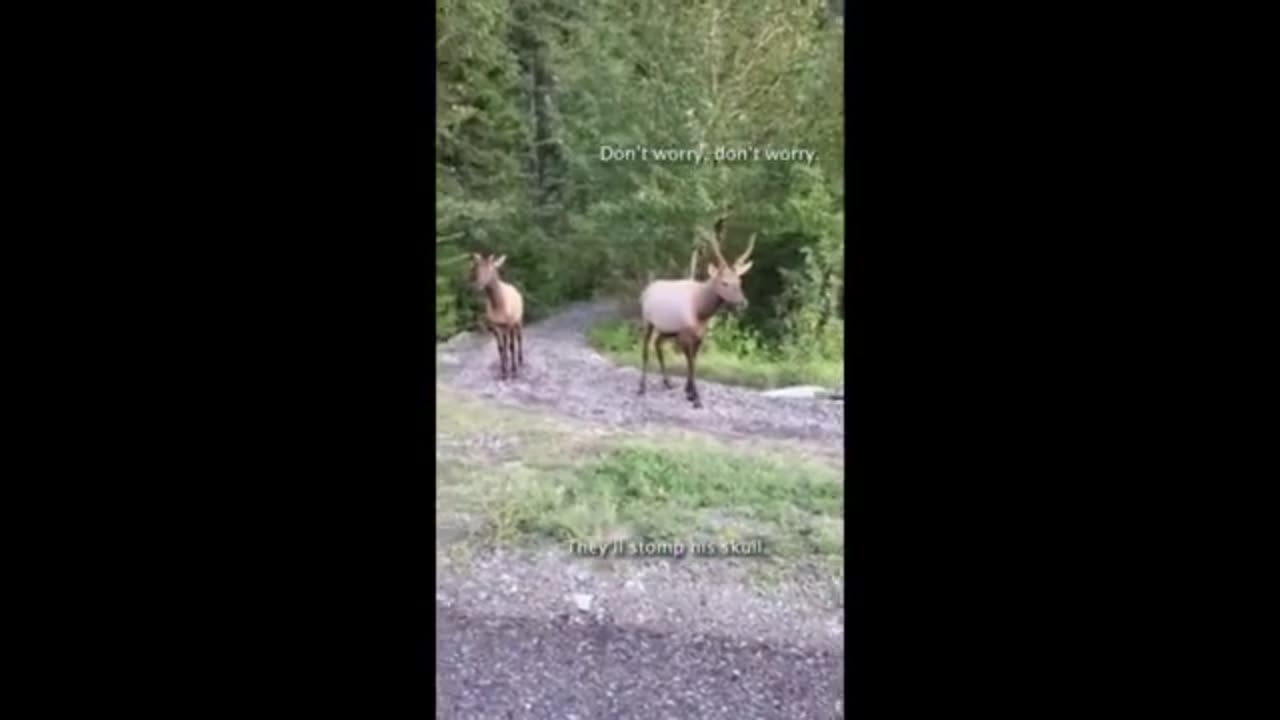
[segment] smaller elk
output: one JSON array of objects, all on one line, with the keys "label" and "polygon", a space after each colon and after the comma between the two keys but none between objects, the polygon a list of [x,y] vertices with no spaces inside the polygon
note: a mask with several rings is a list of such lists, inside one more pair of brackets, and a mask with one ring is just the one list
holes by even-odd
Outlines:
[{"label": "smaller elk", "polygon": [[725,260],[720,249],[719,239],[723,236],[725,217],[716,222],[716,235],[706,237],[714,255],[708,264],[708,278],[703,281],[696,280],[696,250],[692,260],[690,278],[682,280],[656,280],[647,285],[641,296],[641,309],[645,330],[642,351],[642,374],[638,394],[645,395],[649,345],[656,332],[655,348],[665,387],[669,389],[673,387],[667,374],[663,349],[664,342],[673,339],[686,358],[687,370],[686,397],[696,409],[702,405],[695,383],[695,361],[711,318],[723,304],[741,310],[749,304],[741,289],[741,278],[753,266],[749,259],[756,237],[752,235],[746,250],[732,265]]},{"label": "smaller elk", "polygon": [[522,330],[523,302],[521,294],[511,285],[501,280],[498,271],[506,261],[505,255],[496,258],[473,253],[469,280],[474,290],[484,292],[486,300],[485,318],[488,329],[494,336],[498,346],[501,379],[514,378],[518,367],[523,367],[523,343]]}]

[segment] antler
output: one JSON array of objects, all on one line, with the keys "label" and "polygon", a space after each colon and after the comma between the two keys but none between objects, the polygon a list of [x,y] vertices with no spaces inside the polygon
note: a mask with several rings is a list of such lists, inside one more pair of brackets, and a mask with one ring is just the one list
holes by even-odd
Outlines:
[{"label": "antler", "polygon": [[719,240],[723,237],[724,230],[724,226],[726,218],[722,215],[717,221],[715,225],[715,232],[713,235],[704,233],[719,262],[722,267],[729,266],[722,253]]},{"label": "antler", "polygon": [[695,246],[691,254],[689,270],[689,279],[696,279],[699,249]]},{"label": "antler", "polygon": [[753,233],[750,237],[748,246],[744,253],[734,262],[735,266],[740,266],[747,261],[753,249],[757,234],[758,233]]},{"label": "antler", "polygon": [[715,236],[703,229],[699,228],[698,233],[703,240],[711,249],[715,257],[713,260],[717,258],[720,265],[727,265],[720,250],[720,248]]}]

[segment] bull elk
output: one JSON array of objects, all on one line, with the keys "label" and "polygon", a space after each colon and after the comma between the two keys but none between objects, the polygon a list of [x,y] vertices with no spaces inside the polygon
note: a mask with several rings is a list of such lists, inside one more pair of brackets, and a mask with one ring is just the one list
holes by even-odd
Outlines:
[{"label": "bull elk", "polygon": [[714,236],[705,235],[714,254],[708,264],[708,279],[700,281],[695,278],[696,252],[691,263],[690,278],[681,280],[656,280],[647,285],[641,296],[641,312],[644,325],[644,337],[642,349],[642,373],[638,394],[645,395],[649,346],[656,332],[655,348],[665,387],[669,389],[673,387],[666,370],[663,343],[672,339],[684,355],[687,366],[686,397],[696,409],[702,406],[695,382],[695,362],[711,317],[725,304],[739,311],[747,307],[748,301],[741,289],[741,278],[753,266],[749,259],[756,237],[753,233],[744,253],[731,264],[724,259],[719,240],[723,238],[725,218],[721,217],[716,223]]},{"label": "bull elk", "polygon": [[501,379],[514,378],[518,367],[523,367],[523,343],[522,330],[523,302],[521,294],[511,285],[501,280],[498,271],[506,261],[505,255],[496,258],[472,253],[472,265],[470,271],[470,281],[473,289],[485,293],[485,318],[487,327],[496,340],[499,354]]}]

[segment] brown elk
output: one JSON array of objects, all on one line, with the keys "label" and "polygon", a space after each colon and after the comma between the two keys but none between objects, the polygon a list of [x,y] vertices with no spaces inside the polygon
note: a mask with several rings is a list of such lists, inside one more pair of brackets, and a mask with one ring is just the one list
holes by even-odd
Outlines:
[{"label": "brown elk", "polygon": [[692,271],[688,280],[656,280],[647,285],[641,296],[641,309],[644,326],[644,337],[642,351],[642,373],[638,394],[645,395],[649,345],[656,332],[655,348],[665,387],[669,389],[673,387],[666,370],[663,343],[672,339],[685,356],[687,368],[686,397],[696,409],[703,406],[695,384],[695,362],[711,317],[725,304],[736,310],[746,309],[748,302],[741,289],[741,278],[753,266],[749,259],[756,237],[752,234],[746,251],[731,264],[723,258],[719,241],[723,236],[725,218],[721,217],[716,223],[714,236],[706,236],[714,255],[708,263],[708,278],[703,281],[696,280]]},{"label": "brown elk", "polygon": [[521,294],[511,285],[501,280],[498,271],[506,261],[505,255],[496,258],[473,253],[470,280],[473,289],[485,293],[485,319],[487,327],[494,336],[498,347],[501,379],[514,378],[518,367],[523,367],[523,339],[522,334],[523,300]]}]

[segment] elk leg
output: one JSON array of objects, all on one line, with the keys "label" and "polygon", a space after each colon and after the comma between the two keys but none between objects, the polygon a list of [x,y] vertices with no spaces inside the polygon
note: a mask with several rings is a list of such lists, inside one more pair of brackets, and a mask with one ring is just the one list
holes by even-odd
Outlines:
[{"label": "elk leg", "polygon": [[659,334],[655,342],[655,349],[662,376],[664,388],[670,389],[674,387],[673,383],[670,381],[665,362],[663,347],[664,343],[672,337],[668,335]]},{"label": "elk leg", "polygon": [[646,380],[648,357],[649,344],[654,331],[654,326],[646,322],[644,338],[642,345],[642,374],[638,391],[638,395],[644,395],[646,391]]},{"label": "elk leg", "polygon": [[505,343],[505,334],[504,329],[495,325],[492,329],[497,346],[500,363],[500,371],[499,378],[503,380],[507,379],[507,357]]},{"label": "elk leg", "polygon": [[504,327],[501,332],[502,342],[502,354],[504,378],[509,378],[514,374],[514,369],[510,349],[510,329]]},{"label": "elk leg", "polygon": [[686,397],[692,404],[694,408],[701,408],[702,406],[694,380],[696,368],[695,363],[699,343],[695,338],[684,336],[678,338],[678,342],[686,357],[687,365]]},{"label": "elk leg", "polygon": [[518,363],[521,368],[523,367],[523,340],[522,325],[518,324],[514,328],[515,337],[517,346],[517,353]]},{"label": "elk leg", "polygon": [[517,374],[517,367],[515,351],[515,331],[514,327],[509,326],[506,331],[506,339],[507,353],[509,368],[509,377],[515,378]]},{"label": "elk leg", "polygon": [[501,338],[498,328],[494,325],[488,325],[488,329],[494,338],[497,349],[499,355],[500,365],[501,366],[502,351]]}]

